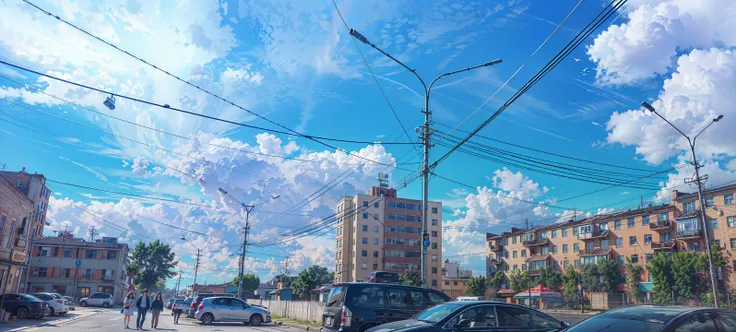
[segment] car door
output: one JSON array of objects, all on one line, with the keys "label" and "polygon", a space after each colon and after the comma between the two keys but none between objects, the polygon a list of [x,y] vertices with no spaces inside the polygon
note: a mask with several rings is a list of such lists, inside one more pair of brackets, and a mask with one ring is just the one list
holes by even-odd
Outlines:
[{"label": "car door", "polygon": [[[230,298],[215,298],[205,304],[205,311],[209,306],[209,310],[214,316],[216,321],[232,321],[232,316],[230,302]],[[202,301],[204,302],[204,298]]]},{"label": "car door", "polygon": [[495,305],[496,309],[496,318],[498,322],[498,328],[503,331],[548,331],[552,329],[560,329],[562,323],[558,320],[552,317],[538,311],[524,307],[507,305]]},{"label": "car door", "polygon": [[736,314],[729,311],[722,310],[715,313],[716,320],[720,323],[722,329],[729,332],[736,331]]},{"label": "car door", "polygon": [[468,327],[460,328],[465,332],[479,332],[502,331],[498,326],[497,318],[495,309],[495,305],[488,304],[484,305],[476,305],[464,310],[457,314],[444,325],[444,330],[458,331],[457,326],[460,322],[466,320],[470,322]]},{"label": "car door", "polygon": [[391,322],[409,319],[416,312],[413,308],[408,289],[396,287],[390,287],[388,290],[388,308],[386,312],[386,321]]},{"label": "car door", "polygon": [[688,316],[683,318],[678,322],[674,324],[673,328],[668,331],[683,332],[717,332],[719,331],[713,318],[712,314],[708,312],[701,312],[688,315]]},{"label": "car door", "polygon": [[94,306],[98,306],[102,305],[100,295],[102,294],[96,293],[95,293],[91,295],[88,300],[88,305]]},{"label": "car door", "polygon": [[231,311],[232,319],[241,322],[248,322],[252,313],[249,306],[245,303],[239,299],[233,298],[231,301]]}]

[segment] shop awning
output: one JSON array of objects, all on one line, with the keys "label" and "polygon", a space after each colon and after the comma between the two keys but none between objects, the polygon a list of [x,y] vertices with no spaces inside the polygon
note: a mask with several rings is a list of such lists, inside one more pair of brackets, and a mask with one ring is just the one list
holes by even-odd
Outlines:
[{"label": "shop awning", "polygon": [[654,287],[652,282],[640,282],[640,283],[639,287],[641,291],[646,292],[653,292]]}]

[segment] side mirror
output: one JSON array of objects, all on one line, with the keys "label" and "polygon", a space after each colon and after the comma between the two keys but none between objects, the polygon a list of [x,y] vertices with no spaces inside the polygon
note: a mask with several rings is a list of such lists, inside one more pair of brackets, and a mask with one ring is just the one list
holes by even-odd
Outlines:
[{"label": "side mirror", "polygon": [[468,319],[462,319],[456,324],[455,325],[456,328],[469,328],[471,324],[471,321]]},{"label": "side mirror", "polygon": [[566,328],[571,326],[571,323],[567,322],[561,321],[561,326],[562,328]]}]

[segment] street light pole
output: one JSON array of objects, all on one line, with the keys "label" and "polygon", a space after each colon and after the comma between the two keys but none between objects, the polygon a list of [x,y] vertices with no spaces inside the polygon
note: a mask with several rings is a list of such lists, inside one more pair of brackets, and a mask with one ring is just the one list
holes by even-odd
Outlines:
[{"label": "street light pole", "polygon": [[646,102],[642,102],[642,106],[659,117],[676,130],[687,139],[690,149],[692,157],[692,164],[695,169],[695,182],[697,186],[698,194],[698,199],[700,203],[700,217],[705,236],[706,246],[709,264],[709,268],[715,307],[719,309],[720,305],[718,295],[718,285],[716,281],[715,271],[715,267],[713,263],[712,251],[710,237],[708,230],[707,216],[705,211],[706,207],[703,190],[703,185],[699,170],[702,166],[698,164],[696,156],[695,147],[697,137],[701,134],[713,124],[719,121],[723,118],[723,114],[712,120],[712,121],[696,135],[692,139],[656,111],[655,108]]},{"label": "street light pole", "polygon": [[[409,71],[419,80],[423,87],[425,94],[423,115],[424,113],[424,123],[422,126],[422,138],[423,152],[422,173],[422,240],[428,236],[428,221],[429,215],[428,210],[429,172],[429,155],[431,132],[431,112],[429,106],[431,89],[435,82],[441,78],[447,76],[462,72],[468,71],[501,63],[500,59],[495,60],[481,64],[445,73],[438,76],[432,80],[428,87],[422,78],[416,72],[416,71],[381,49],[371,42],[363,35],[354,29],[350,29],[349,34],[356,39],[368,45],[389,58]],[[427,247],[422,247],[421,268],[422,287],[427,287],[426,275],[427,273]]]},{"label": "street light pole", "polygon": [[179,239],[186,241],[191,245],[197,250],[195,264],[195,268],[193,286],[193,291],[195,290],[196,286],[197,277],[198,273],[198,269],[200,261],[200,248],[195,245],[190,241],[188,240],[183,236]]}]

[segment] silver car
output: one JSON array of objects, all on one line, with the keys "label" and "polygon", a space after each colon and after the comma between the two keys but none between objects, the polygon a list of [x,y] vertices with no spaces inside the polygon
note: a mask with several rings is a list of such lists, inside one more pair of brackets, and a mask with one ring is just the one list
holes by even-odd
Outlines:
[{"label": "silver car", "polygon": [[227,297],[212,297],[204,299],[197,309],[195,314],[195,318],[203,323],[208,325],[217,322],[241,322],[256,326],[271,322],[270,312],[264,308],[250,305],[237,298]]}]

